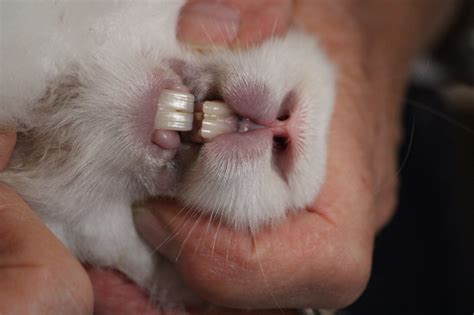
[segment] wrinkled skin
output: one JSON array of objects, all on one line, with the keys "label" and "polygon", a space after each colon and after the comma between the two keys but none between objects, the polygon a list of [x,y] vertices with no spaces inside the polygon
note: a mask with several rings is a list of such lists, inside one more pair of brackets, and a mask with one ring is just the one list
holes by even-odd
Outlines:
[{"label": "wrinkled skin", "polygon": [[[199,295],[215,304],[228,307],[268,309],[309,307],[338,308],[349,304],[357,298],[365,287],[370,272],[373,241],[376,233],[391,217],[395,203],[396,189],[396,154],[400,134],[399,121],[400,103],[411,59],[426,44],[446,25],[457,1],[417,0],[407,2],[370,0],[312,1],[270,0],[250,1],[228,0],[190,0],[183,11],[177,38],[196,46],[215,44],[246,47],[268,37],[283,33],[291,22],[301,25],[319,37],[324,48],[339,70],[336,105],[330,130],[327,179],[319,196],[307,210],[292,216],[280,226],[262,231],[252,238],[246,233],[233,231],[201,217],[192,217],[179,212],[180,206],[168,201],[155,200],[156,212],[141,214],[136,220],[139,231],[152,246],[159,246],[167,236],[165,232],[157,234],[156,226],[165,226],[169,235],[176,235],[158,251],[173,261],[185,280]],[[121,312],[155,314],[163,313],[148,306],[146,295],[115,272],[91,269],[86,273],[83,268],[39,221],[35,215],[14,192],[0,184],[0,291],[9,293],[0,295],[0,313],[50,313],[87,314],[94,308],[97,314],[114,314],[119,303]],[[231,24],[200,16],[191,7],[200,2],[227,4],[241,14]],[[0,169],[5,166],[15,143],[14,133],[2,131],[0,135]],[[215,314],[252,314],[242,311],[215,308]],[[192,27],[196,23],[204,24],[210,32],[203,34]],[[267,314],[282,314],[278,310]]]}]

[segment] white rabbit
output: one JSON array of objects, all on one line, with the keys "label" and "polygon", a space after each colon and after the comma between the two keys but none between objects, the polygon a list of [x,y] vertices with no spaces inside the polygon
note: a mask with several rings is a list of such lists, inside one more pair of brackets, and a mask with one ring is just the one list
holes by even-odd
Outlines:
[{"label": "white rabbit", "polygon": [[[152,258],[151,251],[138,236],[133,225],[132,205],[153,196],[172,196],[188,206],[217,215],[230,225],[255,231],[261,225],[278,223],[290,209],[302,209],[315,199],[325,175],[326,138],[335,95],[335,71],[313,37],[293,28],[283,37],[269,39],[256,47],[239,51],[223,49],[212,50],[204,54],[193,52],[177,42],[175,30],[182,1],[157,0],[153,1],[5,1],[1,3],[1,51],[0,128],[15,126],[19,132],[17,146],[7,169],[0,174],[0,180],[12,186],[40,216],[43,221],[80,261],[100,266],[110,266],[123,272],[142,287],[153,288],[161,298],[175,302],[183,299],[178,278],[164,284],[160,280],[169,268],[163,260]],[[203,143],[188,142],[182,133],[178,149],[165,149],[153,140],[157,101],[163,90],[184,89],[195,95],[196,103],[216,99],[224,102],[235,112],[240,124],[249,121],[258,127],[249,131],[224,134]],[[158,281],[162,287],[154,287]]]}]

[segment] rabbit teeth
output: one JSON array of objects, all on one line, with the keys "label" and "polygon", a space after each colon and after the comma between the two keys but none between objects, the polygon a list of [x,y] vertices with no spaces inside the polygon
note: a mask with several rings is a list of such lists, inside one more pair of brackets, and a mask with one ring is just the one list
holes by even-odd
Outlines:
[{"label": "rabbit teeth", "polygon": [[239,119],[231,109],[225,103],[217,101],[207,101],[203,103],[203,107],[202,124],[200,131],[201,137],[208,140],[216,137],[222,134],[230,133],[234,133],[238,131],[239,125]]},{"label": "rabbit teeth", "polygon": [[188,131],[192,130],[194,117],[194,96],[188,93],[169,90],[163,90],[159,98],[157,105],[158,109],[156,114],[154,127],[157,129],[179,131]]},{"label": "rabbit teeth", "polygon": [[201,120],[201,127],[198,133],[204,139],[208,140],[216,137],[222,134],[239,132],[239,117],[225,103],[218,101],[207,101],[203,103],[202,113],[194,113],[194,97],[192,94],[169,90],[163,90],[158,101],[154,127],[156,129],[178,131],[189,131],[193,130],[193,120]]}]

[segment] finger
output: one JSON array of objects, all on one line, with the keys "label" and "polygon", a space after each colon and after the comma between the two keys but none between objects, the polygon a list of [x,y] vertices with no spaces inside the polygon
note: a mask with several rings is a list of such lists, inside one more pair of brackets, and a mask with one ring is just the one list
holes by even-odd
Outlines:
[{"label": "finger", "polygon": [[60,314],[84,314],[92,311],[92,290],[87,275],[81,266],[69,253],[65,248],[40,221],[27,205],[8,187],[0,183],[0,293],[0,313],[7,314],[55,313]]},{"label": "finger", "polygon": [[[151,304],[150,298],[137,286],[118,272],[111,270],[95,268],[88,268],[88,272],[93,285],[95,302],[94,309],[94,314],[98,315],[129,314],[157,315],[165,313],[168,315],[178,315],[183,314],[180,310],[172,309],[173,308],[164,310],[162,306],[160,311]],[[227,309],[212,307],[200,306],[186,309],[186,314],[193,315],[271,315],[298,314],[297,312],[291,311],[283,312],[278,310],[274,311],[247,311]]]},{"label": "finger", "polygon": [[[360,293],[366,283],[370,267],[371,237],[367,234],[354,234],[355,228],[347,229],[347,225],[357,226],[359,230],[364,230],[362,219],[352,218],[337,224],[329,222],[316,212],[305,212],[289,217],[287,221],[279,227],[262,231],[253,238],[245,232],[232,230],[217,222],[210,222],[204,218],[191,221],[189,216],[180,214],[176,205],[166,200],[155,203],[156,209],[152,216],[138,218],[137,223],[146,240],[176,264],[186,283],[201,296],[214,303],[230,307],[260,308],[339,307],[352,302]],[[160,231],[154,235],[153,231],[158,225],[165,226],[168,231],[168,236]]]},{"label": "finger", "polygon": [[182,41],[193,46],[205,47],[220,46],[238,46],[245,47],[269,37],[273,36],[277,36],[285,32],[288,28],[290,22],[292,9],[292,0],[260,0],[252,1],[230,0],[190,0],[181,11],[180,19],[178,23],[178,38]]},{"label": "finger", "polygon": [[180,211],[179,205],[165,200],[157,201],[154,206],[156,210],[152,213],[142,212],[136,221],[144,238],[177,265],[186,283],[202,296],[217,304],[234,307],[264,308],[301,307],[339,308],[352,302],[362,291],[368,279],[371,265],[371,255],[374,236],[373,213],[373,179],[365,148],[371,149],[369,137],[363,131],[368,119],[373,116],[359,116],[353,110],[366,102],[355,103],[348,90],[356,87],[345,86],[338,95],[328,143],[329,151],[327,170],[327,179],[316,203],[311,209],[289,217],[283,224],[273,229],[264,230],[254,237],[245,232],[234,231],[217,222],[210,222],[208,218]]},{"label": "finger", "polygon": [[149,297],[139,288],[134,283],[127,279],[121,274],[115,271],[105,269],[93,268],[88,268],[88,273],[92,282],[95,300],[94,307],[94,314],[99,315],[126,314],[158,315],[163,313],[151,305]]},{"label": "finger", "polygon": [[3,170],[6,166],[9,160],[16,142],[16,132],[9,131],[5,132],[0,131],[0,171]]}]

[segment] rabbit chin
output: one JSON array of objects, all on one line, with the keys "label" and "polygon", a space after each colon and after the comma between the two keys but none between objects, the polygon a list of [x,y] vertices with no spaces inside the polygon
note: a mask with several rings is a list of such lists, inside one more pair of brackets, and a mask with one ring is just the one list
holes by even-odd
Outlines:
[{"label": "rabbit chin", "polygon": [[311,110],[297,102],[283,122],[278,121],[276,129],[270,124],[246,133],[234,133],[221,135],[201,147],[198,156],[184,176],[181,184],[177,191],[177,196],[186,207],[194,208],[219,218],[237,229],[248,228],[255,233],[261,226],[278,224],[284,217],[288,210],[299,210],[310,204],[316,196],[323,180],[325,169],[325,143],[321,126],[312,126],[318,115],[317,110]]}]

